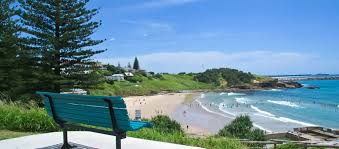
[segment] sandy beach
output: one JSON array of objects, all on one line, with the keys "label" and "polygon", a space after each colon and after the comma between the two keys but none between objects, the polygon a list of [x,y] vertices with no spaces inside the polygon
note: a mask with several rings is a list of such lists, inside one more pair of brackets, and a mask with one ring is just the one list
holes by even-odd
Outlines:
[{"label": "sandy beach", "polygon": [[180,105],[185,101],[186,93],[177,93],[173,94],[162,94],[150,96],[139,96],[125,97],[124,99],[127,106],[128,112],[131,119],[135,119],[135,110],[141,110],[141,117],[149,119],[157,115],[168,115],[171,113]]},{"label": "sandy beach", "polygon": [[[218,117],[212,114],[210,114],[199,106],[197,104],[194,100],[187,98],[194,98],[191,93],[172,93],[168,94],[162,94],[150,96],[139,96],[125,97],[124,99],[126,103],[130,119],[135,119],[135,110],[141,110],[141,117],[149,119],[157,115],[167,115],[181,124],[183,129],[189,134],[194,135],[209,135],[215,133],[219,127],[211,128],[207,127],[209,122],[213,122],[213,123],[217,122],[223,127],[225,123],[230,121],[224,121]],[[193,105],[197,107],[188,108]]]}]

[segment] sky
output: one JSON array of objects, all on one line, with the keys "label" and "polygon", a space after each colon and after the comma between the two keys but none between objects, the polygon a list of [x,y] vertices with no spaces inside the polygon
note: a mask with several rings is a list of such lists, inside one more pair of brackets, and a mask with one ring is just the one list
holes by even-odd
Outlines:
[{"label": "sky", "polygon": [[330,73],[339,74],[339,1],[335,0],[93,0],[88,4],[88,8],[100,8],[99,14],[93,20],[102,20],[102,25],[98,28],[93,36],[94,39],[106,39],[106,41],[94,48],[99,49],[107,49],[107,51],[92,57],[98,61],[116,65],[120,63],[123,67],[129,62],[133,63],[134,58],[138,57],[142,69],[150,71],[175,73],[182,72],[201,72],[207,69],[223,67],[234,68],[261,75],[289,74]]}]

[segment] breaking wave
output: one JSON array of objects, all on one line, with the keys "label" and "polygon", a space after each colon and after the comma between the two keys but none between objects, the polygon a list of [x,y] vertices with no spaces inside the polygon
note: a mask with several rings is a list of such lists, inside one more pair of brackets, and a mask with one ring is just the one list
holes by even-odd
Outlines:
[{"label": "breaking wave", "polygon": [[284,117],[278,117],[273,114],[269,113],[270,112],[263,111],[256,107],[252,105],[251,104],[251,108],[255,110],[255,111],[259,113],[260,114],[254,114],[257,115],[269,118],[283,122],[288,123],[292,123],[299,124],[305,126],[316,126],[316,125],[309,123],[304,122],[292,119]]},{"label": "breaking wave", "polygon": [[237,93],[231,92],[226,94],[229,96],[242,96],[247,94],[241,93]]},{"label": "breaking wave", "polygon": [[241,97],[236,97],[235,100],[236,98],[236,102],[243,104],[247,104],[251,101],[247,98]]},{"label": "breaking wave", "polygon": [[274,104],[277,104],[287,106],[295,108],[300,108],[300,106],[294,103],[287,101],[278,101],[268,100],[266,101]]}]

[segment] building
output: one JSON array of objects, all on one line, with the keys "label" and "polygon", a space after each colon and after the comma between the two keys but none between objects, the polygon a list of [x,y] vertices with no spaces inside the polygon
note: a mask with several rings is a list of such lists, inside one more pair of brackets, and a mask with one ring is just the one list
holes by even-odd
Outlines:
[{"label": "building", "polygon": [[126,80],[124,78],[124,74],[114,74],[110,76],[105,76],[105,79],[112,81],[121,81]]},{"label": "building", "polygon": [[127,77],[133,77],[134,75],[134,74],[130,72],[126,72],[123,74]]}]

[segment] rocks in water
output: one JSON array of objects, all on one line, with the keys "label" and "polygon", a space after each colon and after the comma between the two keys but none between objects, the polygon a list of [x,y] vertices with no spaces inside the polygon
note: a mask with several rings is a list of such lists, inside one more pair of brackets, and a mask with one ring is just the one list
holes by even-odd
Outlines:
[{"label": "rocks in water", "polygon": [[302,84],[301,84],[297,82],[292,81],[282,82],[275,80],[271,81],[269,81],[260,83],[256,83],[255,85],[260,88],[299,88],[303,87]]},{"label": "rocks in water", "polygon": [[316,86],[308,86],[304,88],[311,89],[320,89],[320,87]]}]

